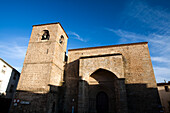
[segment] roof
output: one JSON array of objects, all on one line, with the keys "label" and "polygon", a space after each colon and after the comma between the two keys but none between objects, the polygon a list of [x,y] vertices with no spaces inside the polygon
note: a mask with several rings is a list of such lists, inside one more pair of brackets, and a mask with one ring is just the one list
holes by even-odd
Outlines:
[{"label": "roof", "polygon": [[65,33],[68,39],[68,36],[61,24],[59,22],[55,22],[53,23],[48,23],[42,24],[32,25],[32,27],[37,26],[49,25],[54,24],[59,24]]},{"label": "roof", "polygon": [[47,23],[43,24],[31,25],[34,26],[39,26],[46,25],[57,24],[61,24],[59,22],[56,22],[52,23]]},{"label": "roof", "polygon": [[92,47],[84,48],[72,49],[67,50],[70,51],[83,50],[93,49],[104,48],[115,47],[126,46],[135,45],[144,44],[148,44],[148,42],[140,42],[136,43],[132,43],[124,44],[114,45],[102,46]]},{"label": "roof", "polygon": [[4,60],[1,58],[0,59],[2,61],[7,65],[18,72],[20,71],[18,71],[13,67]]},{"label": "roof", "polygon": [[81,59],[92,58],[99,57],[103,57],[112,56],[123,55],[119,53],[114,53],[116,54],[109,54],[99,55],[89,56],[85,56],[79,58]]}]

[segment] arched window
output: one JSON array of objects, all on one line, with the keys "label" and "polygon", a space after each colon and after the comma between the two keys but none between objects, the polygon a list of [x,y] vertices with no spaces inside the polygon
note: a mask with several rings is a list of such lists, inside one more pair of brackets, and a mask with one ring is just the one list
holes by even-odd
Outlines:
[{"label": "arched window", "polygon": [[63,44],[64,42],[64,37],[65,36],[61,35],[59,41],[60,44]]},{"label": "arched window", "polygon": [[43,30],[44,34],[43,32],[42,39],[40,40],[49,40],[50,37],[49,32],[48,30]]}]

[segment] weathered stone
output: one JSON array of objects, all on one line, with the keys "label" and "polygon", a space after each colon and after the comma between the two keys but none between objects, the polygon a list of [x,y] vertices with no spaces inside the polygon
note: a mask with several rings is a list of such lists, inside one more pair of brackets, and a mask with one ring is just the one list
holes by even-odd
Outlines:
[{"label": "weathered stone", "polygon": [[[13,106],[11,112],[24,113],[30,113],[34,112],[39,113],[70,113],[74,111],[74,113],[112,113],[159,113],[159,108],[160,102],[155,79],[147,42],[128,44],[87,48],[68,50],[68,62],[64,62],[67,43],[67,36],[59,23],[48,24],[35,26],[34,25],[22,71],[21,76],[17,90],[16,98],[31,102],[27,107],[23,107],[23,105]],[[50,35],[49,40],[41,40],[43,34],[43,30],[48,30]],[[65,36],[63,41],[60,40],[61,35]],[[33,106],[37,106],[36,110]]]}]

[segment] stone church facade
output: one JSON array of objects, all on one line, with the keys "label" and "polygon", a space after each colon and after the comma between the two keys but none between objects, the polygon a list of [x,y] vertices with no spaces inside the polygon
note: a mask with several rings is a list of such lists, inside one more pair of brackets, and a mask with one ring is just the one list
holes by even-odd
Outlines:
[{"label": "stone church facade", "polygon": [[158,94],[156,82],[152,65],[147,42],[136,43],[106,46],[75,49],[68,50],[68,56],[67,58],[66,51],[68,37],[60,23],[51,23],[49,24],[34,25],[32,31],[20,78],[15,96],[19,101],[18,103],[12,106],[10,112],[13,113],[159,113],[160,100]]}]

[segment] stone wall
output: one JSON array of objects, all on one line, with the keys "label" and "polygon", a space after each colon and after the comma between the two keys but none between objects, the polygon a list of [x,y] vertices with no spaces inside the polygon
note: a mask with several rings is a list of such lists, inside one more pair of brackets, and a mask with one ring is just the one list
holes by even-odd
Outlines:
[{"label": "stone wall", "polygon": [[74,61],[82,57],[95,56],[99,55],[114,54],[122,54],[123,58],[124,68],[124,72],[126,80],[125,79],[126,84],[130,84],[143,83],[147,85],[147,87],[157,88],[155,87],[157,87],[155,78],[152,65],[150,56],[147,43],[143,43],[129,44],[108,46],[100,47],[96,47],[81,49],[73,49],[68,51],[69,61],[69,63]]},{"label": "stone wall", "polygon": [[[54,23],[50,24],[38,25],[33,26],[32,34],[31,35],[26,54],[22,70],[20,79],[18,84],[17,91],[15,98],[19,99],[22,101],[26,101],[31,103],[29,105],[25,105],[19,104],[16,106],[12,106],[12,108],[11,112],[17,111],[15,112],[20,113],[52,113],[61,111],[58,106],[61,98],[60,99],[62,93],[60,91],[63,81],[65,60],[64,62],[67,43],[67,39],[68,39],[67,35],[60,24],[61,23]],[[48,30],[50,35],[49,40],[41,40],[44,32],[43,30]],[[63,42],[64,43],[60,43],[60,39],[62,35],[64,37]]]},{"label": "stone wall", "polygon": [[[127,97],[128,111],[128,112],[133,113],[140,113],[145,112],[149,113],[153,111],[155,112],[153,113],[159,112],[158,106],[160,105],[159,96],[157,91],[157,87],[155,78],[152,65],[150,56],[147,43],[145,41],[144,43],[126,44],[111,46],[97,47],[78,49],[73,49],[68,51],[68,65],[72,67],[72,69],[68,69],[69,73],[66,74],[67,77],[66,77],[68,81],[72,80],[74,77],[79,78],[79,84],[79,88],[75,87],[72,86],[73,80],[70,84],[68,83],[69,88],[73,90],[79,90],[83,89],[83,84],[88,84],[89,76],[97,69],[103,68],[114,73],[117,77],[124,78],[124,83],[126,84],[123,91],[127,92],[125,93],[124,93],[123,97]],[[115,59],[111,57],[107,58],[106,56],[108,55],[112,55],[115,54],[122,55],[122,62],[117,59]],[[86,105],[82,105],[81,100],[77,102],[78,105],[78,109],[83,106],[85,107],[80,110],[85,109]],[[78,95],[77,99],[82,98],[87,98],[86,95],[80,95],[78,92],[77,96]],[[89,111],[88,110],[84,110],[85,113]],[[82,79],[85,83],[80,82]],[[122,100],[122,101],[126,102],[126,99]],[[102,57],[98,60],[97,57]],[[122,69],[122,71],[118,71],[118,70]],[[75,82],[77,83],[77,81],[73,81]],[[122,94],[118,94],[116,95],[120,95]],[[75,91],[74,94],[76,95]],[[120,108],[123,107],[119,106]],[[123,66],[123,68],[120,67]],[[120,88],[121,90],[121,85]]]},{"label": "stone wall", "polygon": [[[122,113],[159,113],[158,105],[160,105],[159,97],[156,86],[156,82],[147,43],[146,42],[140,43],[107,46],[68,50],[68,63],[65,62],[65,55],[67,43],[67,35],[59,23],[52,23],[54,24],[36,25],[33,28],[25,59],[15,98],[20,99],[20,101],[25,101],[30,103],[26,105],[20,103],[16,106],[12,106],[11,113],[17,112],[18,113],[66,113],[71,113],[74,109],[74,113],[95,113],[98,111],[95,109],[96,95],[101,91],[105,91],[108,95],[109,101],[109,113],[113,113],[117,112]],[[49,40],[41,40],[43,34],[43,30],[48,30],[50,35]],[[61,34],[64,36],[63,43],[60,43]],[[101,73],[98,73],[99,69]]]}]

